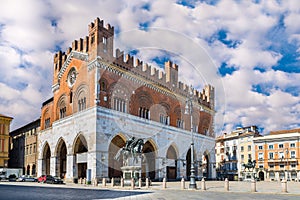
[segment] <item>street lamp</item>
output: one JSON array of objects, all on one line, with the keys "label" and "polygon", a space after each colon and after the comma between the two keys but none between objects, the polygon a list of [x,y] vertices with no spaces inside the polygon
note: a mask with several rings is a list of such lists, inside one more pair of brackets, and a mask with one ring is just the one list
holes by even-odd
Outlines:
[{"label": "street lamp", "polygon": [[193,130],[192,115],[193,103],[192,105],[193,97],[193,89],[191,85],[189,89],[189,94],[187,99],[186,101],[185,110],[185,114],[190,114],[191,132],[191,166],[190,173],[191,171],[190,180],[189,188],[192,189],[196,189],[197,187],[195,179],[194,159],[194,145]]},{"label": "street lamp", "polygon": [[286,151],[287,161],[286,167],[287,175],[287,180],[288,182],[290,178],[289,175],[288,162],[288,157],[289,151],[287,147]]}]

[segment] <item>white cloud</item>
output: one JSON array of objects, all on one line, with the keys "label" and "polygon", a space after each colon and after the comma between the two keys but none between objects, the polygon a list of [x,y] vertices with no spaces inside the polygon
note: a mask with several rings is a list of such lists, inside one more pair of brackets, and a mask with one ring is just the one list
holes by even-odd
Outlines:
[{"label": "white cloud", "polygon": [[[251,1],[220,0],[215,6],[199,2],[194,9],[177,4],[174,0],[156,1],[139,0],[127,1],[100,1],[86,0],[62,1],[54,0],[50,2],[33,0],[27,1],[12,0],[2,4],[0,8],[0,63],[1,76],[5,78],[0,81],[0,111],[15,117],[13,124],[14,128],[33,120],[39,115],[41,103],[52,95],[50,91],[52,82],[53,52],[57,45],[64,51],[71,45],[72,41],[88,34],[88,24],[98,17],[104,20],[104,24],[111,23],[119,33],[115,46],[125,50],[139,49],[139,58],[150,64],[155,65],[151,60],[154,56],[160,56],[163,50],[171,54],[171,59],[179,64],[180,79],[188,83],[200,87],[209,82],[216,87],[217,112],[216,117],[218,135],[222,129],[229,132],[237,125],[250,125],[255,124],[262,127],[267,131],[292,127],[299,125],[299,95],[289,92],[289,87],[299,91],[299,74],[294,74],[271,70],[284,55],[269,49],[273,42],[271,38],[267,38],[268,34],[279,22],[280,18],[284,16],[285,31],[290,42],[300,43],[299,34],[300,26],[296,22],[299,17],[299,2],[291,0],[282,1],[270,0],[263,0],[256,4]],[[235,66],[235,73],[220,78],[217,67],[223,62]],[[219,30],[224,30],[226,34],[226,41],[239,42],[238,48],[232,48],[217,40]],[[268,95],[253,91],[253,85],[267,85]],[[141,24],[149,25],[148,31],[137,30]],[[264,68],[265,72],[253,71],[255,67]],[[23,68],[18,67],[23,64]]]}]

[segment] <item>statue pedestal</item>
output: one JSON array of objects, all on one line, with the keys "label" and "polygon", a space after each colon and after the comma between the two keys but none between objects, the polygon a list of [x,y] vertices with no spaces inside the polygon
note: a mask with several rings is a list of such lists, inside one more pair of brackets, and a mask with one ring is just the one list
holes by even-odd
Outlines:
[{"label": "statue pedestal", "polygon": [[256,173],[252,171],[247,171],[243,172],[243,180],[246,181],[253,181],[251,180],[255,179],[255,175]]},{"label": "statue pedestal", "polygon": [[133,177],[136,186],[138,185],[138,181],[141,176],[141,158],[137,157],[134,161],[134,159],[135,158],[131,157],[127,159],[126,164],[128,164],[122,167],[121,166],[122,173],[123,171],[124,185],[129,186],[131,185],[131,180]]}]

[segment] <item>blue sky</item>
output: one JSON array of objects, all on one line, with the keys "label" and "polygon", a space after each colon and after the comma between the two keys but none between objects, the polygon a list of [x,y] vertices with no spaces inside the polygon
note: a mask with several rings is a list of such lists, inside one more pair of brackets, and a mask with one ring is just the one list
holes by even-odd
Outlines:
[{"label": "blue sky", "polygon": [[185,0],[169,0],[159,1],[141,0],[123,1],[119,0],[101,1],[86,0],[60,1],[56,0],[48,1],[29,0],[25,1],[11,0],[1,4],[0,11],[0,70],[1,74],[0,87],[0,113],[14,117],[11,129],[15,129],[40,117],[41,103],[51,97],[52,71],[54,52],[60,49],[64,51],[71,45],[72,41],[88,34],[88,24],[98,17],[115,27],[115,47],[133,54],[138,58],[156,67],[160,68],[165,60],[169,59],[179,64],[179,74],[180,80],[193,85],[201,91],[204,84],[213,84],[216,89],[216,135],[226,132],[230,132],[238,126],[257,125],[264,134],[274,130],[297,128],[300,126],[300,99],[299,95],[300,87],[300,23],[297,23],[300,18],[300,3],[295,0],[280,1],[276,0],[239,1],[229,0],[201,0],[197,1]]}]

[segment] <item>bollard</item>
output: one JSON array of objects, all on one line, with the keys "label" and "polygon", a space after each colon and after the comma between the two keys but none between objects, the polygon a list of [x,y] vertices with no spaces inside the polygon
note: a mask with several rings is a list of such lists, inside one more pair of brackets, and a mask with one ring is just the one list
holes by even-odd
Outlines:
[{"label": "bollard", "polygon": [[256,181],[257,180],[253,179],[251,181],[251,192],[257,192],[256,189]]},{"label": "bollard", "polygon": [[131,189],[133,190],[135,186],[134,179],[132,177],[131,182]]},{"label": "bollard", "polygon": [[287,180],[283,179],[281,183],[282,187],[282,191],[283,193],[287,193]]},{"label": "bollard", "polygon": [[181,180],[181,189],[184,190],[185,188],[185,181],[183,177]]},{"label": "bollard", "polygon": [[138,182],[139,184],[139,188],[143,187],[142,186],[142,179],[140,177]]},{"label": "bollard", "polygon": [[102,180],[102,184],[105,188],[106,186],[106,178],[103,178]]},{"label": "bollard", "polygon": [[149,178],[146,178],[146,188],[149,188]]},{"label": "bollard", "polygon": [[86,178],[83,179],[83,184],[86,184]]},{"label": "bollard", "polygon": [[114,178],[111,178],[111,187],[114,187]]},{"label": "bollard", "polygon": [[79,184],[82,184],[82,178],[79,179]]},{"label": "bollard", "polygon": [[206,190],[206,186],[205,179],[203,177],[201,183],[201,188],[202,190]]},{"label": "bollard", "polygon": [[166,180],[166,178],[163,178],[163,189],[166,189],[167,185]]},{"label": "bollard", "polygon": [[229,191],[229,182],[227,178],[225,180],[225,184],[224,185],[225,191]]},{"label": "bollard", "polygon": [[121,187],[124,187],[124,178],[121,178],[120,183]]},{"label": "bollard", "polygon": [[94,186],[98,186],[98,178],[95,178],[94,181]]}]

